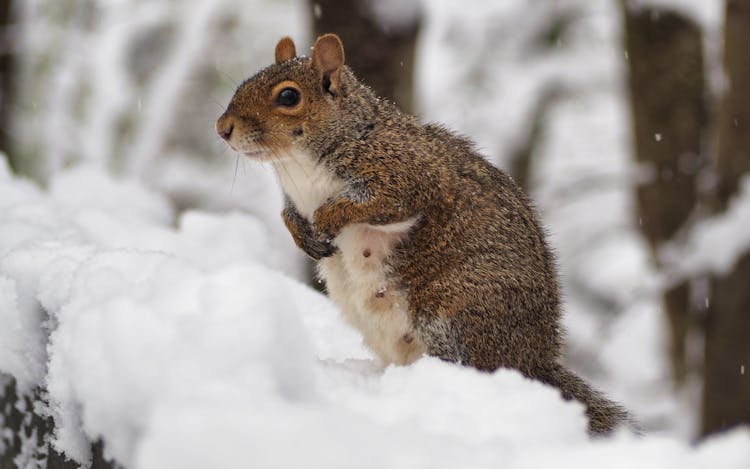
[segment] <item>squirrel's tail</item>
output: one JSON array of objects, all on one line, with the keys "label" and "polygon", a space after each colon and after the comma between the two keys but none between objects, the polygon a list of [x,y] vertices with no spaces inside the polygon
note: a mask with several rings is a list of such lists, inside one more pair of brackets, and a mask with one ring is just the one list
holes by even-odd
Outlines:
[{"label": "squirrel's tail", "polygon": [[569,400],[574,399],[583,403],[586,407],[586,413],[589,419],[589,433],[593,436],[602,436],[610,433],[618,427],[622,425],[629,427],[636,433],[640,433],[640,429],[635,421],[623,407],[607,398],[601,393],[593,388],[577,375],[563,367],[563,365],[542,373],[537,378],[543,382],[554,386],[560,389],[564,399]]}]

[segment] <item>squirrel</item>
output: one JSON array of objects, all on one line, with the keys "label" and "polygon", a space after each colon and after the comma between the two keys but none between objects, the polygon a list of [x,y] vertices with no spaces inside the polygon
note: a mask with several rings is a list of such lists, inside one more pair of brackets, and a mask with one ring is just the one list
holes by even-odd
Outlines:
[{"label": "squirrel", "polygon": [[485,160],[470,141],[436,124],[424,125],[386,100],[379,98],[346,67],[343,43],[334,33],[319,36],[309,57],[297,56],[293,40],[284,36],[275,48],[275,62],[241,84],[216,124],[217,133],[236,151],[256,160],[272,162],[284,194],[283,219],[296,244],[315,261],[330,297],[340,308],[345,319],[362,333],[365,342],[385,364],[409,364],[426,354],[488,372],[504,367],[518,369],[523,375],[558,388],[566,400],[576,399],[585,405],[591,435],[607,434],[622,424],[634,424],[627,411],[598,392],[561,363],[562,339],[560,295],[555,260],[529,201],[511,177]]}]

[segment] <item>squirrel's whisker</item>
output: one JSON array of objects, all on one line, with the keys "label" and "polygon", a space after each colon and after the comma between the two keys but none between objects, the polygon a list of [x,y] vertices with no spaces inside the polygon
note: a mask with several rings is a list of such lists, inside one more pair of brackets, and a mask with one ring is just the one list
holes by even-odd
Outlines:
[{"label": "squirrel's whisker", "polygon": [[234,173],[232,182],[230,190],[230,195],[233,194],[233,190],[235,183],[236,180],[238,167],[239,167],[240,156],[239,153],[236,157],[236,161]]},{"label": "squirrel's whisker", "polygon": [[235,87],[239,87],[239,83],[234,79],[226,72],[220,70],[219,72],[226,77],[233,83]]}]

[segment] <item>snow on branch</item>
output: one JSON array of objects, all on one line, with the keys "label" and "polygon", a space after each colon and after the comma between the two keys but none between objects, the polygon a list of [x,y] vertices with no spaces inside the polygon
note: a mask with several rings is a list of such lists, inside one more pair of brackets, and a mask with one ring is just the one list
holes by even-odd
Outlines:
[{"label": "snow on branch", "polygon": [[140,118],[140,123],[134,143],[127,157],[129,173],[142,177],[145,170],[161,150],[164,144],[164,136],[176,119],[173,114],[178,102],[182,99],[185,89],[201,60],[207,52],[207,48],[211,41],[212,29],[219,18],[227,9],[227,2],[223,0],[204,0],[191,7],[178,10],[185,17],[179,21],[179,32],[174,42],[176,48],[154,79],[148,91],[145,101],[147,105]]},{"label": "snow on branch", "polygon": [[739,193],[731,199],[726,211],[698,222],[684,235],[662,247],[659,256],[663,263],[667,281],[676,282],[699,274],[708,273],[723,275],[729,272],[740,257],[750,251],[750,176],[746,176],[741,183]]}]

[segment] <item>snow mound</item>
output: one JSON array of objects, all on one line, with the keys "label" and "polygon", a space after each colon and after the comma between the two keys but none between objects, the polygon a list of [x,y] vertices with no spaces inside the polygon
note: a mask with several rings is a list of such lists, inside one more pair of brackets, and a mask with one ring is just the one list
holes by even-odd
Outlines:
[{"label": "snow mound", "polygon": [[[371,468],[510,467],[617,467],[744,468],[750,464],[750,432],[741,429],[696,447],[673,437],[620,434],[609,440],[590,441],[581,404],[562,401],[557,390],[529,380],[511,369],[489,374],[426,357],[411,366],[381,369],[361,344],[359,336],[341,322],[334,306],[323,296],[277,270],[274,258],[261,248],[271,235],[253,218],[241,214],[211,215],[199,212],[185,213],[176,227],[170,227],[168,206],[137,183],[113,180],[93,169],[63,174],[48,193],[2,170],[0,166],[0,371],[14,376],[23,392],[44,385],[56,430],[52,444],[66,455],[84,464],[91,459],[90,442],[102,438],[106,455],[130,468],[279,467]],[[95,200],[82,196],[86,191],[110,193],[110,200]]]},{"label": "snow mound", "polygon": [[54,178],[50,187],[50,194],[56,202],[71,210],[82,209],[95,209],[99,211],[113,213],[125,220],[141,220],[160,225],[170,225],[174,217],[174,212],[169,202],[162,195],[148,189],[133,181],[115,179],[94,166],[80,165],[61,173]]},{"label": "snow mound", "polygon": [[293,302],[279,302],[292,291],[306,289],[294,281],[260,266],[237,267],[206,274],[172,257],[161,254],[112,251],[97,254],[78,267],[69,282],[51,281],[45,285],[52,290],[62,288],[70,293],[57,312],[58,326],[50,337],[50,359],[47,379],[50,395],[54,397],[52,408],[59,429],[57,445],[82,461],[88,458],[86,436],[103,436],[109,453],[130,468],[142,432],[154,411],[177,402],[210,402],[237,399],[262,403],[275,400],[305,401],[313,396],[313,354]]}]

